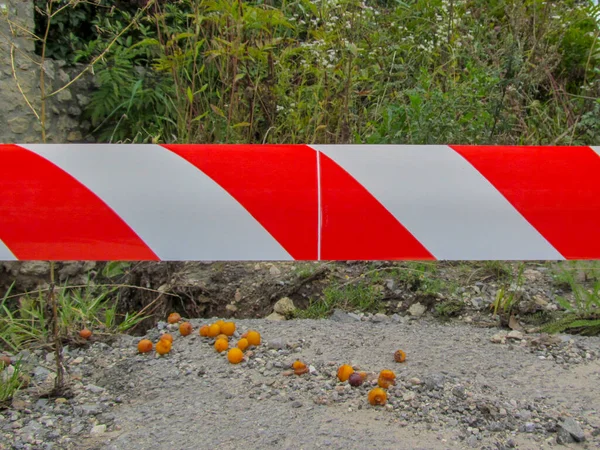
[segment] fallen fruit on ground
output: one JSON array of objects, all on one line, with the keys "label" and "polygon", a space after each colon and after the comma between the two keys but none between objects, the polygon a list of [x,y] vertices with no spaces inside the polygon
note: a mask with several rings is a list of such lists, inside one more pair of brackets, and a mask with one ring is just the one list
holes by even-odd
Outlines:
[{"label": "fallen fruit on ground", "polygon": [[371,405],[376,406],[380,406],[385,405],[385,404],[387,400],[387,395],[385,391],[383,389],[379,388],[374,388],[369,392],[368,396],[368,400]]},{"label": "fallen fruit on ground", "polygon": [[225,339],[227,342],[229,339],[229,337],[227,335],[223,334],[219,334],[216,338],[217,340],[220,339]]},{"label": "fallen fruit on ground", "polygon": [[231,322],[225,322],[221,327],[221,333],[222,333],[228,336],[232,336],[234,333],[236,329],[236,327],[235,323]]},{"label": "fallen fruit on ground", "polygon": [[233,364],[237,364],[241,362],[242,361],[244,356],[243,351],[236,347],[231,349],[230,349],[227,355],[228,361]]},{"label": "fallen fruit on ground", "polygon": [[181,318],[180,314],[176,313],[171,313],[168,317],[167,321],[169,324],[173,324],[178,323],[181,319]]},{"label": "fallen fruit on ground", "polygon": [[400,363],[405,362],[406,358],[406,354],[405,352],[401,350],[397,350],[394,354],[394,358],[396,362]]},{"label": "fallen fruit on ground", "polygon": [[143,340],[140,340],[137,346],[138,352],[141,353],[147,353],[151,351],[152,351],[153,345],[153,344],[150,340],[146,339],[141,339]]},{"label": "fallen fruit on ground", "polygon": [[216,340],[214,346],[217,352],[221,353],[222,352],[228,349],[229,345],[228,340],[226,339],[221,338]]},{"label": "fallen fruit on ground", "polygon": [[92,333],[89,329],[85,328],[81,330],[79,334],[83,339],[88,339],[91,337]]},{"label": "fallen fruit on ground", "polygon": [[240,350],[244,351],[248,348],[249,344],[246,338],[243,338],[238,341],[237,346]]},{"label": "fallen fruit on ground", "polygon": [[173,337],[170,333],[166,333],[160,336],[160,340],[167,340],[173,343]]},{"label": "fallen fruit on ground", "polygon": [[208,337],[215,337],[219,335],[220,333],[220,327],[219,325],[215,323],[216,324],[211,324],[209,327],[208,333]]},{"label": "fallen fruit on ground", "polygon": [[247,338],[249,333],[249,331],[247,331],[241,335],[241,338]]},{"label": "fallen fruit on ground", "polygon": [[386,389],[390,387],[388,386],[395,385],[395,380],[396,376],[394,372],[390,370],[382,370],[380,373],[378,380],[378,387]]},{"label": "fallen fruit on ground", "polygon": [[307,366],[302,361],[296,360],[292,365],[293,370],[294,368],[294,373],[297,375],[301,375],[306,373],[310,371],[309,370]]},{"label": "fallen fruit on ground", "polygon": [[221,328],[225,323],[225,321],[221,319],[220,319],[215,322],[215,324],[216,324]]},{"label": "fallen fruit on ground", "polygon": [[159,341],[156,345],[156,351],[159,355],[163,355],[167,354],[171,351],[172,345],[168,340],[159,340]]},{"label": "fallen fruit on ground", "polygon": [[208,337],[209,335],[209,327],[208,325],[204,325],[200,327],[199,331],[199,335],[203,337]]},{"label": "fallen fruit on ground", "polygon": [[345,364],[341,366],[340,366],[337,373],[338,379],[342,382],[343,382],[347,381],[352,373],[354,373],[354,369],[349,365]]},{"label": "fallen fruit on ground", "polygon": [[6,366],[10,366],[11,364],[11,359],[10,357],[6,355],[2,355],[1,357],[0,355],[0,369],[2,369]]},{"label": "fallen fruit on ground", "polygon": [[179,331],[182,336],[186,336],[192,333],[193,329],[191,323],[187,322],[185,322],[181,324],[179,328]]},{"label": "fallen fruit on ground", "polygon": [[351,386],[356,387],[357,387],[362,385],[364,380],[360,373],[354,372],[349,376],[348,381]]},{"label": "fallen fruit on ground", "polygon": [[260,345],[261,341],[261,337],[259,332],[252,330],[250,331],[249,331],[247,336],[246,338],[249,344],[255,346],[256,346]]}]

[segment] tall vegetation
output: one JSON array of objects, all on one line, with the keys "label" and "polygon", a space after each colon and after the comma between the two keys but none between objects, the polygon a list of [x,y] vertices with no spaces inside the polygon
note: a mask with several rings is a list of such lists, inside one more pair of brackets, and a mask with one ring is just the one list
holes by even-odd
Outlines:
[{"label": "tall vegetation", "polygon": [[600,8],[591,1],[493,0],[409,0],[405,1],[317,0],[280,1],[204,0],[161,1],[150,7],[125,34],[121,32],[144,2],[122,2],[118,8],[100,0],[93,9],[88,1],[64,11],[65,16],[49,30],[62,38],[49,42],[48,53],[72,63],[90,61],[118,35],[113,51],[94,66],[99,86],[87,111],[100,141],[158,142],[377,143],[432,144],[436,143],[597,144],[600,138],[600,51],[599,34]]}]

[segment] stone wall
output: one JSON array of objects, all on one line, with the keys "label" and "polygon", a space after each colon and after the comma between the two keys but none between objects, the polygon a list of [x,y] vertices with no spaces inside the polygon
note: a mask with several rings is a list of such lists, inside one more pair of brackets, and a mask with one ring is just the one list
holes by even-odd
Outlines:
[{"label": "stone wall", "polygon": [[[39,115],[41,102],[40,81],[40,58],[35,52],[34,40],[25,30],[34,31],[34,17],[33,0],[0,0],[0,106],[0,143],[42,143],[41,123],[24,99],[23,93]],[[93,88],[92,76],[85,75],[67,89],[48,99],[46,109],[46,123],[47,141],[55,143],[80,142],[93,142],[89,135],[91,124],[83,118],[83,110],[90,101],[90,93]],[[52,92],[62,87],[81,71],[81,67],[77,68],[66,68],[64,62],[47,60],[44,65],[47,92]]]}]

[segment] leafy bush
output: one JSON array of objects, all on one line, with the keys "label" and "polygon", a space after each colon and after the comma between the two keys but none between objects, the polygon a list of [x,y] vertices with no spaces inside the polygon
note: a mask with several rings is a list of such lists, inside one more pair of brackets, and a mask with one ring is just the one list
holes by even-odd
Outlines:
[{"label": "leafy bush", "polygon": [[122,8],[106,8],[102,0],[93,5],[79,1],[52,20],[49,54],[75,62],[89,61],[119,35],[112,51],[97,66],[99,89],[88,111],[101,141],[336,143],[443,143],[584,144],[597,143],[600,81],[599,7],[587,1],[550,2],[539,0],[417,0],[406,1],[298,0],[267,6],[261,1],[234,2],[230,0],[182,0],[156,3],[128,31],[120,35],[140,2],[129,2]]}]

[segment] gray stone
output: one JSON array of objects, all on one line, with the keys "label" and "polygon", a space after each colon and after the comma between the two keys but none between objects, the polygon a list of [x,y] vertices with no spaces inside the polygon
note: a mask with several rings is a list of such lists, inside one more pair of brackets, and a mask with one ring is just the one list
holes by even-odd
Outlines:
[{"label": "gray stone", "polygon": [[97,415],[101,413],[102,413],[102,408],[97,404],[83,404],[85,405],[81,405],[78,409],[80,409],[83,414],[92,415]]},{"label": "gray stone", "polygon": [[524,338],[524,334],[522,332],[515,330],[511,330],[506,336],[507,339],[521,340]]},{"label": "gray stone", "polygon": [[484,306],[484,301],[482,297],[476,297],[471,299],[471,303],[474,308],[480,310],[478,309],[482,309]]},{"label": "gray stone", "polygon": [[21,134],[27,132],[30,126],[32,121],[26,117],[22,116],[14,118],[8,121],[8,125],[11,131],[16,134]]},{"label": "gray stone", "polygon": [[67,89],[60,91],[56,96],[59,102],[64,102],[72,100],[73,97],[71,91]]},{"label": "gray stone", "polygon": [[559,427],[558,429],[557,436],[556,440],[558,444],[562,444],[562,445],[571,443],[575,442],[575,441],[569,432],[563,428]]},{"label": "gray stone", "polygon": [[71,106],[67,109],[67,113],[73,116],[79,116],[82,114],[82,110],[79,107],[75,106]]},{"label": "gray stone", "polygon": [[487,427],[489,431],[494,432],[500,432],[505,430],[505,427],[503,423],[501,422],[491,422]]},{"label": "gray stone", "polygon": [[558,424],[559,430],[564,430],[569,433],[572,438],[577,442],[581,442],[585,441],[585,435],[581,427],[574,419],[569,417],[564,420]]},{"label": "gray stone", "polygon": [[105,389],[101,387],[92,384],[88,384],[85,388],[87,390],[93,393],[100,393],[104,392]]},{"label": "gray stone", "polygon": [[97,425],[92,428],[90,432],[92,434],[101,434],[106,432],[107,426],[104,424],[100,424],[102,425]]},{"label": "gray stone", "polygon": [[35,380],[41,382],[41,381],[45,381],[51,373],[49,370],[41,366],[36,366],[33,372],[34,378]]},{"label": "gray stone", "polygon": [[284,348],[285,346],[284,342],[280,339],[273,339],[268,342],[268,348],[279,350]]},{"label": "gray stone", "polygon": [[417,303],[413,304],[408,310],[409,314],[414,317],[420,317],[426,312],[427,308],[423,305],[417,302]]},{"label": "gray stone", "polygon": [[76,94],[76,97],[78,102],[80,106],[84,107],[88,105],[91,101],[91,98],[85,95],[81,94]]},{"label": "gray stone", "polygon": [[286,320],[285,316],[282,315],[275,312],[273,312],[273,313],[265,317],[266,320],[277,321],[284,321]]},{"label": "gray stone", "polygon": [[443,389],[446,379],[445,375],[436,373],[429,375],[424,379],[425,385],[428,390],[432,390]]},{"label": "gray stone", "polygon": [[285,297],[278,300],[274,306],[274,312],[282,315],[287,316],[293,313],[296,308],[292,300],[287,297]]},{"label": "gray stone", "polygon": [[50,268],[50,263],[43,261],[25,261],[21,266],[19,271],[22,275],[39,276],[43,276],[49,274]]},{"label": "gray stone", "polygon": [[73,142],[80,141],[83,139],[83,136],[81,132],[79,131],[73,131],[68,134],[67,139],[69,142]]},{"label": "gray stone", "polygon": [[377,313],[371,318],[372,322],[380,323],[389,321],[391,319],[386,315],[381,313]]},{"label": "gray stone", "polygon": [[339,309],[335,309],[332,314],[329,318],[330,320],[342,323],[355,323],[356,319],[352,317],[347,313],[344,311]]}]

